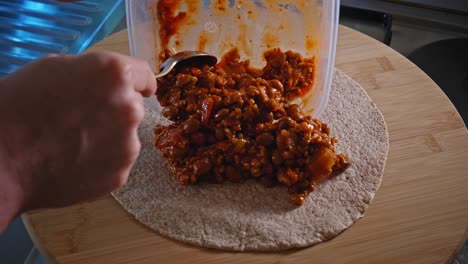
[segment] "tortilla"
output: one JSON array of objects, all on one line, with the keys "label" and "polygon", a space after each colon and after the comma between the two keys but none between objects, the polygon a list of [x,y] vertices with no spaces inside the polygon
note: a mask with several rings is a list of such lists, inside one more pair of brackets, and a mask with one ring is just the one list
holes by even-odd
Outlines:
[{"label": "tortilla", "polygon": [[309,195],[305,204],[298,207],[290,203],[290,196],[285,189],[280,187],[266,188],[255,182],[248,182],[240,184],[226,183],[221,185],[213,184],[201,184],[190,186],[180,186],[171,173],[160,153],[153,145],[153,129],[158,119],[158,115],[153,110],[147,109],[139,131],[142,148],[141,153],[133,169],[126,185],[113,193],[118,202],[140,222],[163,235],[176,240],[205,247],[239,251],[273,251],[310,246],[332,238],[350,226],[364,214],[373,198],[381,182],[388,149],[388,134],[382,114],[368,96],[363,88],[338,69],[334,76],[329,102],[321,119],[329,124],[332,134],[338,138],[337,152],[348,153],[352,165],[345,172],[319,184],[316,190]]}]

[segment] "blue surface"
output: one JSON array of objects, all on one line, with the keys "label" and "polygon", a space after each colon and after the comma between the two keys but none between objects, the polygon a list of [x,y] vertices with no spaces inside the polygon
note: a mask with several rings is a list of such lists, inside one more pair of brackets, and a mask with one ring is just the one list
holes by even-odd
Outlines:
[{"label": "blue surface", "polygon": [[61,3],[54,0],[0,0],[0,76],[6,75],[30,61],[50,53],[65,54],[77,54],[82,52],[88,47],[111,33],[125,15],[124,0],[89,0],[70,3]]},{"label": "blue surface", "polygon": [[28,235],[20,218],[17,218],[9,227],[0,237],[0,263],[11,264],[23,264],[26,258],[33,246],[33,244]]}]

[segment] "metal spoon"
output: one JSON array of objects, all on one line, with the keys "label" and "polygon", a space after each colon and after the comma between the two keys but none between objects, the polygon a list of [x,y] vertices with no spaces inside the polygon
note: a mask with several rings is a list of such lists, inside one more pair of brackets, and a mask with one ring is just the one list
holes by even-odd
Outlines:
[{"label": "metal spoon", "polygon": [[159,68],[160,72],[157,74],[155,74],[155,78],[160,78],[166,75],[177,65],[181,63],[187,63],[214,66],[217,62],[217,58],[214,56],[206,53],[195,51],[183,51],[173,55],[164,61]]}]

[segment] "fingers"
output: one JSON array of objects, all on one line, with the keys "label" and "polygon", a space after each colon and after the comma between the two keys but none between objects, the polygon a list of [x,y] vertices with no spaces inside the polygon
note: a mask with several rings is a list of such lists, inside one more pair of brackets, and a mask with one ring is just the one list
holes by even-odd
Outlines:
[{"label": "fingers", "polygon": [[132,165],[139,153],[140,148],[137,131],[139,125],[144,116],[144,105],[143,96],[150,96],[154,94],[156,90],[156,81],[152,72],[149,66],[145,61],[120,54],[111,52],[91,52],[83,55],[78,58],[82,64],[82,68],[90,67],[89,71],[96,73],[99,75],[90,74],[90,76],[95,76],[99,79],[107,79],[102,84],[108,86],[105,93],[106,99],[105,109],[98,123],[109,126],[104,133],[112,132],[112,137],[117,140],[112,143],[104,141],[100,143],[111,145],[115,148],[112,152],[120,157],[115,157],[116,160],[120,160],[121,170]]},{"label": "fingers", "polygon": [[144,117],[144,104],[143,97],[137,93],[125,92],[117,93],[110,99],[111,107],[114,109],[111,114],[115,115],[115,120],[119,120],[119,125],[123,127],[135,127],[135,129]]},{"label": "fingers", "polygon": [[135,90],[140,93],[144,96],[147,97],[151,96],[155,94],[157,85],[156,80],[152,71],[149,66],[145,61],[130,57],[127,57],[122,59],[124,59],[126,63],[126,67],[125,71],[128,76],[132,81],[134,85]]},{"label": "fingers", "polygon": [[112,187],[117,188],[123,186],[126,182],[130,174],[132,168],[138,157],[140,153],[141,148],[141,144],[139,140],[137,130],[131,130],[126,139],[126,144],[125,149],[126,151],[122,153],[122,160],[115,176],[114,186]]},{"label": "fingers", "polygon": [[107,148],[106,150],[107,161],[111,163],[110,170],[103,174],[109,173],[111,187],[114,189],[123,186],[127,180],[132,167],[140,154],[141,146],[140,140],[139,140],[137,127],[127,128],[121,127],[117,125],[115,130],[112,132],[112,136],[108,135],[108,139],[103,139]]},{"label": "fingers", "polygon": [[[112,135],[119,138],[118,143],[114,143],[114,146],[123,151],[122,166],[130,166],[139,154],[140,144],[138,137],[138,127],[144,116],[144,104],[142,96],[140,94],[127,92],[118,94],[112,99],[110,109],[104,118],[103,116],[103,122],[112,122],[108,125],[111,126]],[[107,134],[107,130],[103,132]]]},{"label": "fingers", "polygon": [[98,68],[103,74],[108,73],[111,80],[122,86],[129,87],[135,91],[146,97],[154,95],[157,87],[157,83],[154,74],[146,61],[117,53],[105,51],[98,52],[93,52],[87,53],[80,58],[81,59],[92,65],[97,65]]}]

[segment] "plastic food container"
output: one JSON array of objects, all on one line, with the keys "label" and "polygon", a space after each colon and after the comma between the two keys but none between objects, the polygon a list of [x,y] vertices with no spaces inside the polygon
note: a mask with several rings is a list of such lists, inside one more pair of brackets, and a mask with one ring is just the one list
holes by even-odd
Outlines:
[{"label": "plastic food container", "polygon": [[[179,26],[167,43],[167,48],[174,52],[186,50],[201,50],[215,55],[220,59],[223,54],[232,48],[237,46],[242,59],[249,59],[252,66],[260,68],[264,66],[263,53],[272,48],[280,48],[284,51],[291,50],[298,52],[304,57],[315,57],[316,67],[316,76],[314,85],[310,91],[297,101],[304,111],[316,117],[323,111],[327,103],[333,74],[337,37],[337,33],[339,14],[339,0],[302,0],[278,1],[256,0],[251,1],[237,0],[218,0],[178,1],[161,0],[177,6],[173,15],[183,14]],[[126,0],[127,20],[131,53],[132,55],[149,61],[155,71],[161,63],[158,58],[162,45],[160,34],[161,26],[158,21],[156,9],[158,0]]]}]

